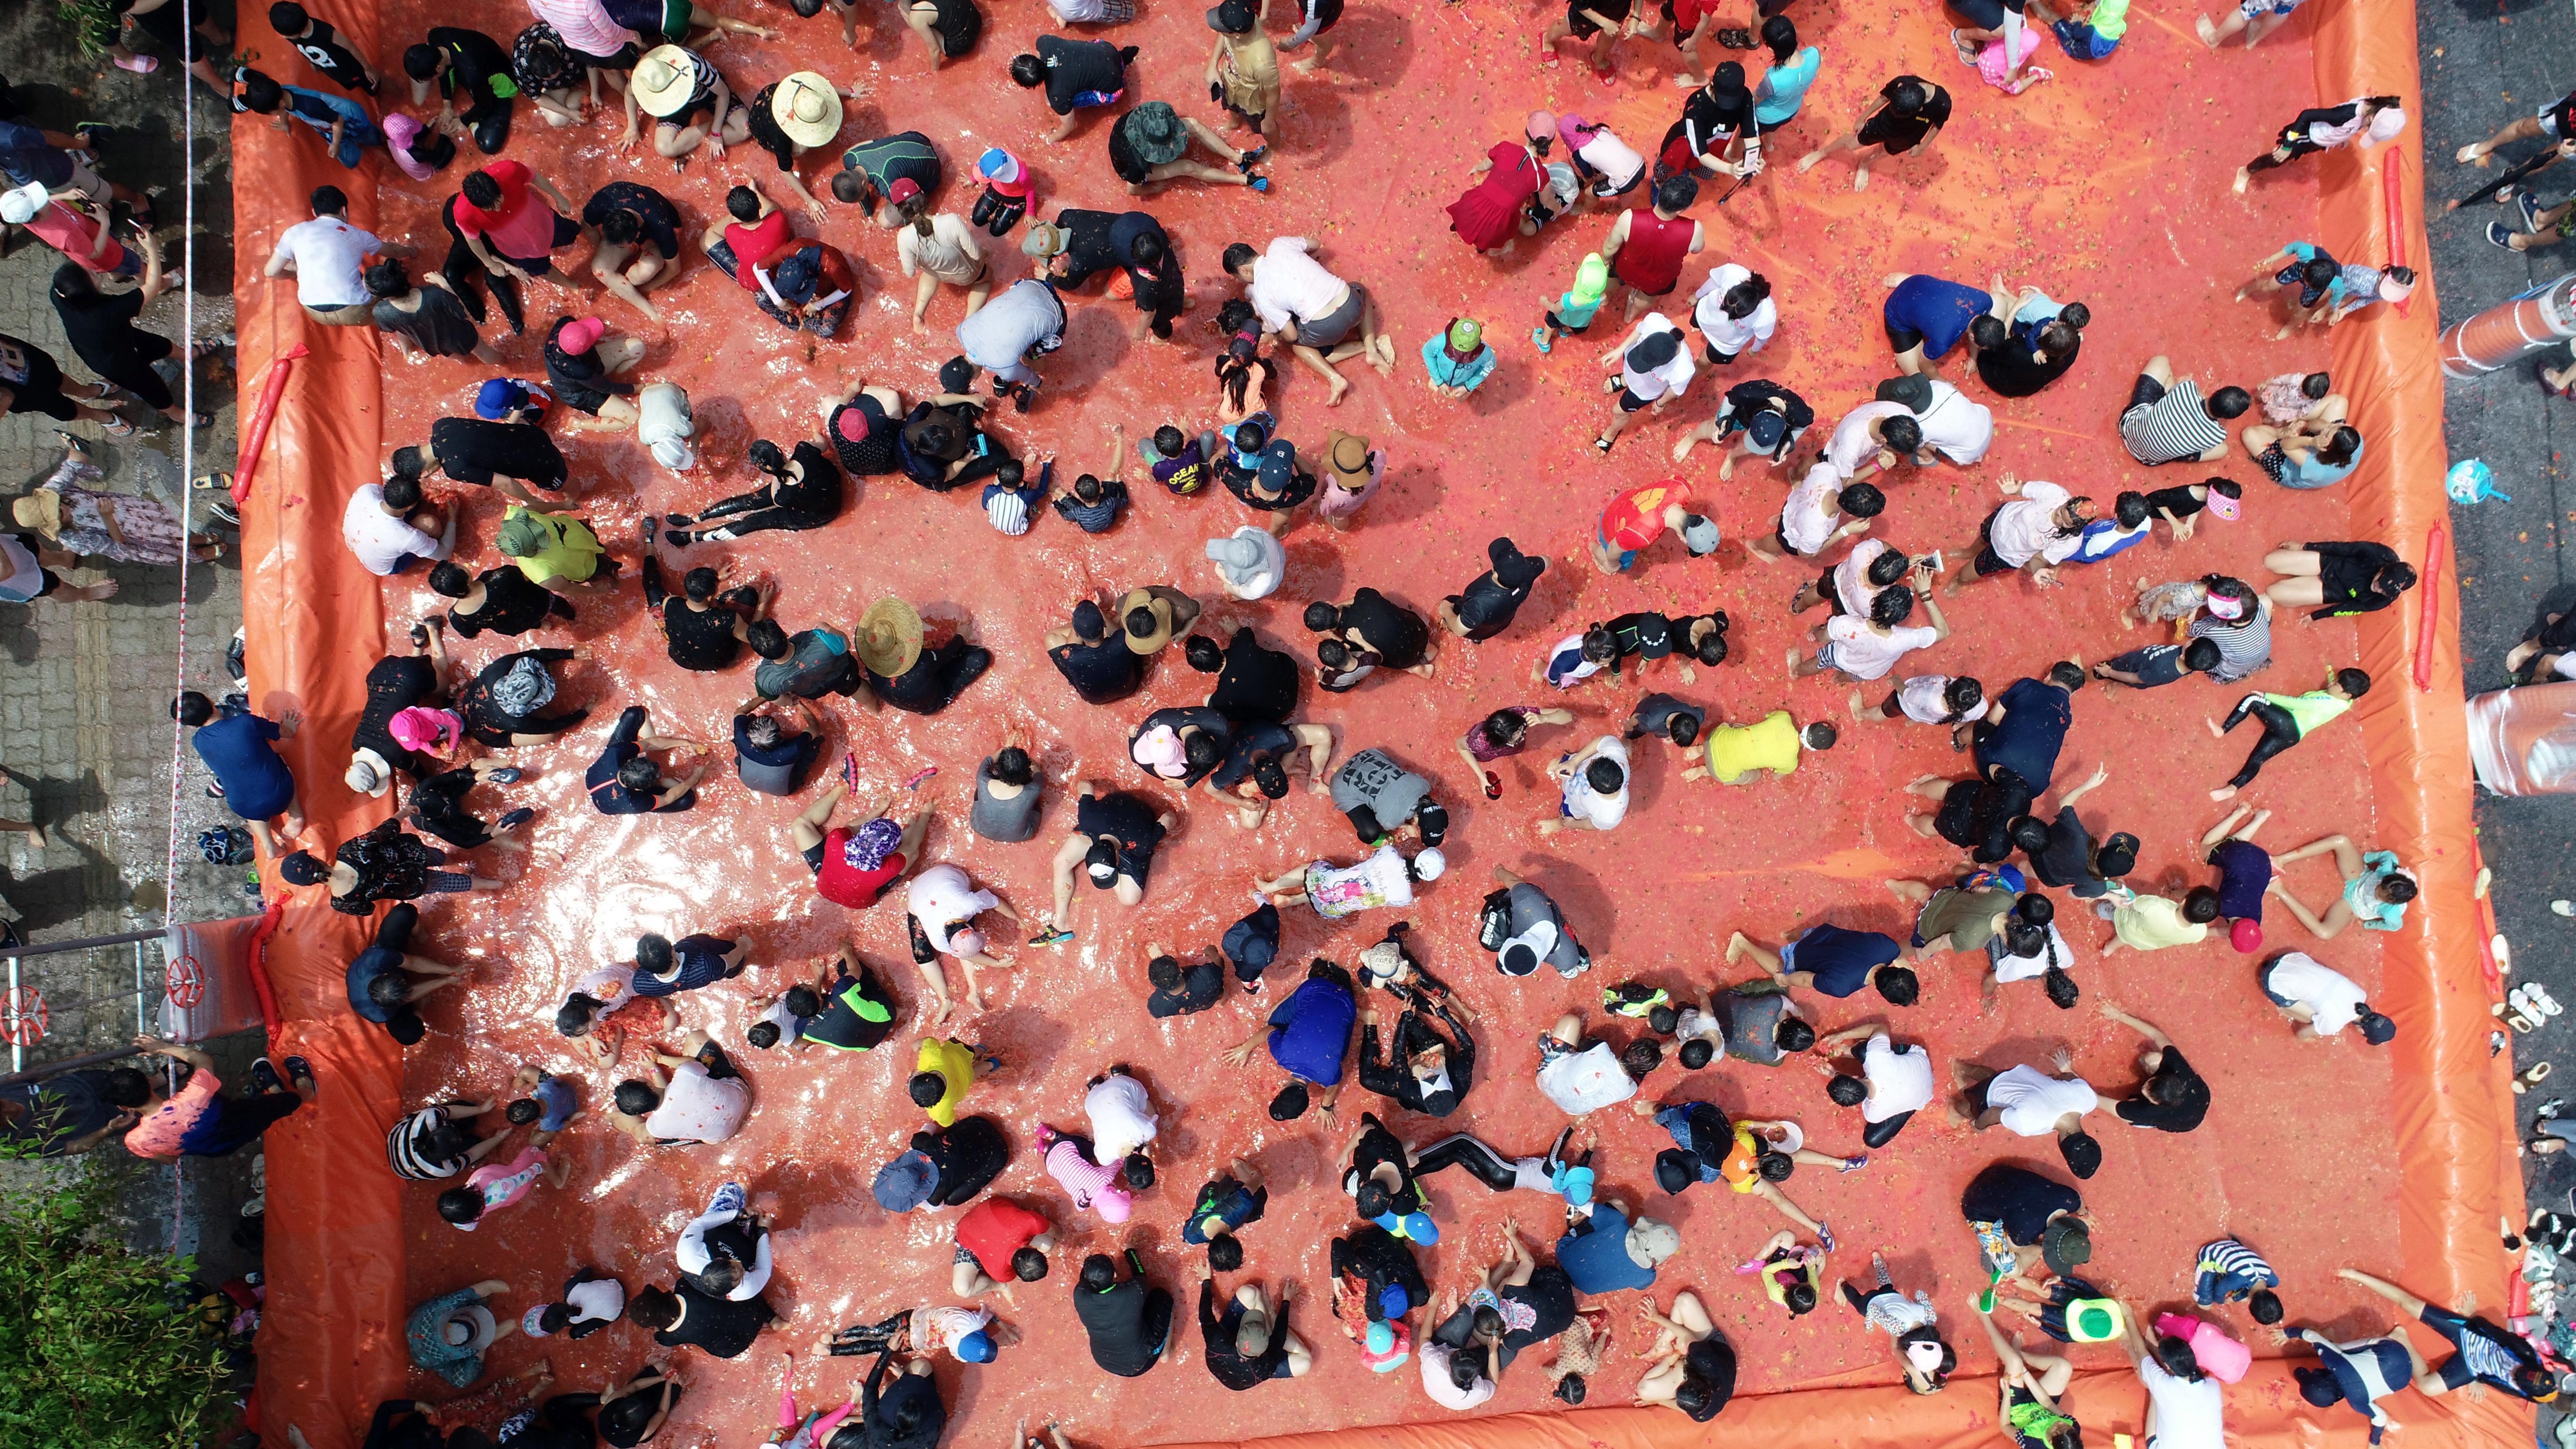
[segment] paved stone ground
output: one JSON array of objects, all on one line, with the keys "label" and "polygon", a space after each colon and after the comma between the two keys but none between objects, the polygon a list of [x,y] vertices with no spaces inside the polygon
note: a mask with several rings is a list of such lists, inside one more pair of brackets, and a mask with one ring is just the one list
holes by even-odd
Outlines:
[{"label": "paved stone ground", "polygon": [[[0,845],[0,901],[31,944],[157,926],[160,908],[133,909],[135,887],[161,885],[171,832],[172,689],[179,672],[183,611],[188,684],[218,695],[230,689],[222,658],[241,616],[237,569],[232,558],[192,569],[183,605],[176,569],[78,569],[74,582],[114,576],[121,591],[105,602],[0,607],[0,817],[37,819],[51,838],[41,851],[14,834]],[[189,285],[197,337],[231,328],[232,228],[227,108],[174,65],[140,77],[78,53],[51,0],[0,7],[0,54],[38,124],[63,132],[85,119],[114,127],[96,137],[101,172],[136,189],[159,187],[163,254],[175,263],[192,234],[182,223],[191,192],[196,213]],[[96,1049],[131,1037],[136,1025],[131,947],[29,960],[25,974],[52,1002],[92,1004],[54,1013],[50,1035],[27,1054],[31,1064]],[[173,902],[181,918],[223,917],[252,909],[241,868],[206,867],[195,855],[196,833],[230,818],[189,753],[177,811],[183,856]],[[93,425],[74,425],[109,472],[108,489],[144,494],[179,507],[188,475],[180,431],[136,405],[137,435],[106,440]],[[46,293],[59,254],[22,232],[0,254],[0,329],[53,352],[75,379],[90,375],[70,351]],[[0,498],[44,481],[62,455],[49,418],[21,416],[0,421]],[[218,1249],[250,1181],[248,1156],[237,1162],[189,1166],[184,1192],[190,1221],[211,1221]],[[198,407],[216,413],[217,425],[195,434],[195,472],[228,471],[235,448],[232,378],[225,367],[199,368]],[[143,1240],[193,1246],[195,1229],[173,1223],[171,1170],[141,1172],[127,1199]],[[188,334],[181,296],[174,292],[148,307],[141,325],[175,338]],[[258,1043],[221,1043],[226,1078],[238,1080]],[[240,1257],[223,1248],[204,1265],[229,1274]],[[193,155],[182,127],[194,122]]]}]

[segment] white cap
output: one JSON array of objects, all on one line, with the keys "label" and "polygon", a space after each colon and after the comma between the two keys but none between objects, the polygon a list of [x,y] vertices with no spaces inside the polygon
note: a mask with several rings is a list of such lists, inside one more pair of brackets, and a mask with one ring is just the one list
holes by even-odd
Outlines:
[{"label": "white cap", "polygon": [[1446,865],[1445,856],[1438,848],[1426,847],[1418,852],[1411,861],[1413,873],[1417,879],[1426,882],[1438,879],[1445,871]]},{"label": "white cap", "polygon": [[12,225],[23,225],[31,221],[48,202],[51,194],[42,182],[33,182],[0,194],[0,219]]}]

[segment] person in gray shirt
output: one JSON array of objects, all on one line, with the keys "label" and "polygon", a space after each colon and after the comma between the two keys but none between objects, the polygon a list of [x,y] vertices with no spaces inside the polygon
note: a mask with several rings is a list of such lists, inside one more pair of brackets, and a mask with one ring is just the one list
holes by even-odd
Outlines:
[{"label": "person in gray shirt", "polygon": [[1045,783],[1037,773],[1021,736],[1013,731],[999,751],[978,764],[969,819],[970,827],[978,836],[1001,843],[1020,843],[1032,839],[1038,831]]},{"label": "person in gray shirt", "polygon": [[1352,754],[1330,780],[1329,791],[1333,805],[1348,816],[1362,844],[1371,844],[1394,834],[1409,823],[1417,826],[1423,844],[1437,847],[1445,837],[1448,821],[1446,809],[1430,797],[1431,781],[1403,767],[1382,750],[1371,748]]},{"label": "person in gray shirt", "polygon": [[1480,943],[1496,954],[1498,971],[1509,976],[1529,976],[1543,963],[1570,979],[1591,967],[1590,954],[1574,936],[1555,903],[1539,888],[1498,865],[1492,874],[1499,888],[1485,898],[1480,919]]}]

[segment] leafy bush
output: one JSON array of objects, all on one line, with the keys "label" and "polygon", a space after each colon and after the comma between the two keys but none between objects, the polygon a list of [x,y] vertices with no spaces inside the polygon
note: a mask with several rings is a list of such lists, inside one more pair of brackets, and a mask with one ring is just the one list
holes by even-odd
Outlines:
[{"label": "leafy bush", "polygon": [[109,0],[57,0],[57,11],[64,20],[73,26],[78,47],[83,56],[95,56],[104,52],[119,34],[120,22]]},{"label": "leafy bush", "polygon": [[89,1164],[43,1185],[0,1193],[0,1367],[0,1449],[164,1449],[200,1440],[224,1421],[225,1353],[216,1326],[190,1303],[184,1286],[193,1266],[189,1259],[128,1249],[104,1230],[112,1182],[108,1174]]}]

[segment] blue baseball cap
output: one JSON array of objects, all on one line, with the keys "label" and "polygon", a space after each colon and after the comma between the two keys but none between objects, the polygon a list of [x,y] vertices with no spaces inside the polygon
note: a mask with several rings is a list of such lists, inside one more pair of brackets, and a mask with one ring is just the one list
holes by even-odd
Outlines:
[{"label": "blue baseball cap", "polygon": [[1390,1319],[1399,1318],[1410,1311],[1411,1304],[1408,1292],[1402,1284],[1389,1284],[1380,1292],[1379,1305],[1383,1317]]},{"label": "blue baseball cap", "polygon": [[479,418],[490,421],[499,421],[528,405],[528,393],[524,385],[511,379],[493,378],[482,383],[477,394],[475,410]]},{"label": "blue baseball cap", "polygon": [[1391,1212],[1379,1215],[1373,1221],[1396,1237],[1428,1245],[1436,1245],[1439,1238],[1437,1226],[1427,1214],[1419,1211],[1400,1215]]},{"label": "blue baseball cap", "polygon": [[979,1329],[960,1339],[956,1346],[956,1356],[962,1361],[970,1363],[990,1363],[996,1355],[995,1343],[987,1331]]}]

